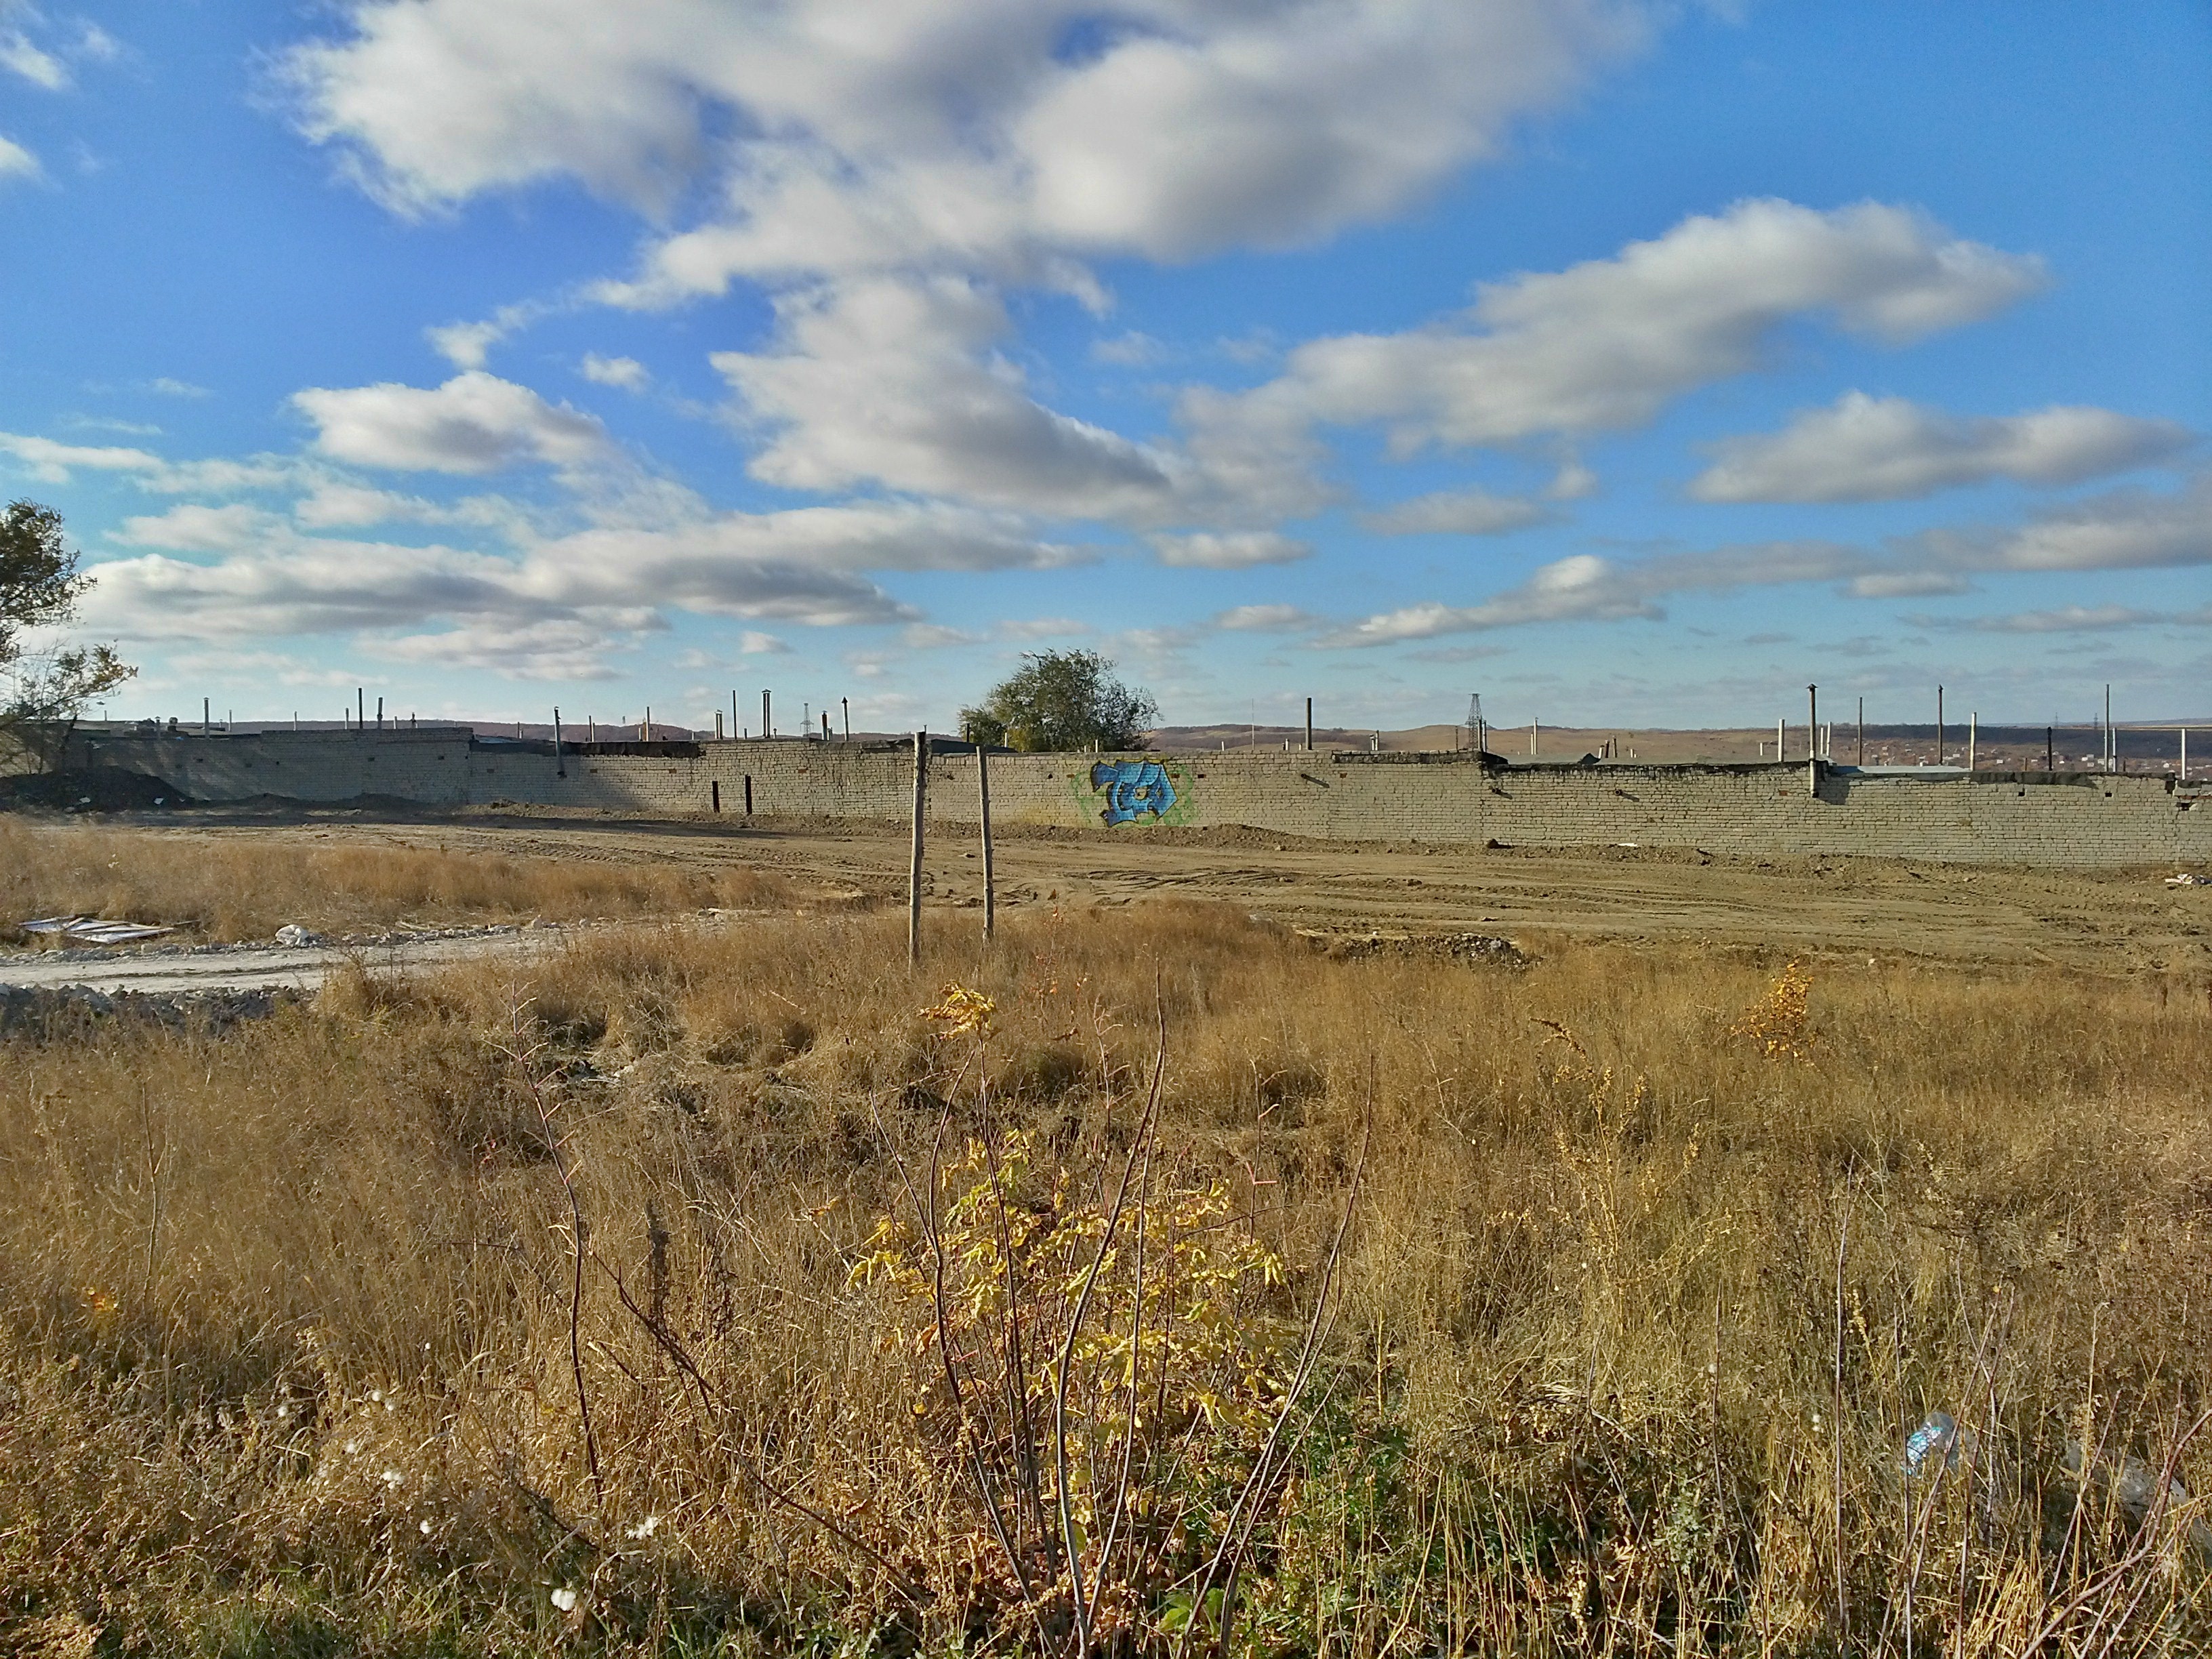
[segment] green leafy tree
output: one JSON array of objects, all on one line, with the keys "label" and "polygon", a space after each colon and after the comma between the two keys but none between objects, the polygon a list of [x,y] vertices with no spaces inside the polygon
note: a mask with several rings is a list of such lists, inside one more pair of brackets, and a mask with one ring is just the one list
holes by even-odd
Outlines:
[{"label": "green leafy tree", "polygon": [[90,579],[78,572],[78,553],[65,544],[60,514],[28,500],[16,500],[0,516],[0,759],[27,760],[46,770],[57,765],[75,724],[88,703],[125,683],[137,672],[106,645],[29,647],[25,640],[72,622]]},{"label": "green leafy tree", "polygon": [[961,732],[964,740],[1032,752],[1079,750],[1096,745],[1112,751],[1144,748],[1146,731],[1158,722],[1158,707],[1149,693],[1123,684],[1109,659],[1091,651],[1024,653],[1022,666],[990,692],[980,706],[961,710]]}]

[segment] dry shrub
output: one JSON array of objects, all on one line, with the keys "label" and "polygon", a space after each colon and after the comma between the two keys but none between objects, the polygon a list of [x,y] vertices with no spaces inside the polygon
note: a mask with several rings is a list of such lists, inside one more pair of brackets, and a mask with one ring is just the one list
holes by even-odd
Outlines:
[{"label": "dry shrub", "polygon": [[718,908],[791,908],[801,896],[780,877],[741,868],[715,871],[362,846],[315,847],[270,838],[240,842],[201,835],[29,823],[0,815],[0,921],[77,914],[178,927],[189,936],[222,942],[268,938],[287,922],[325,931],[448,926],[531,919],[625,918]]},{"label": "dry shrub", "polygon": [[[2185,1652],[2212,1640],[2196,1501],[2157,1496],[2167,1470],[2193,1494],[2212,1474],[2190,1426],[2209,1402],[2205,1002],[2141,978],[1808,961],[1807,1060],[1779,1065],[1729,1028],[1768,991],[1773,964],[1563,944],[1524,971],[1413,960],[1340,962],[1216,908],[1167,905],[1009,920],[994,950],[938,932],[929,975],[909,974],[895,922],[860,915],[773,919],[711,933],[643,926],[496,973],[336,983],[319,1002],[216,1038],[118,1026],[7,1049],[0,1113],[0,1646],[89,1626],[149,1650],[784,1651],[1036,1644],[1008,1589],[956,1431],[918,1369],[915,1212],[889,1148],[920,1171],[944,1134],[943,1214],[976,1195],[969,1147],[1021,1161],[1022,1273],[1048,1291],[1133,1146],[1160,1007],[1169,1027],[1158,1190],[1201,1195],[1218,1237],[1285,1275],[1224,1291],[1223,1374],[1274,1351],[1313,1300],[1372,1088],[1375,1145],[1324,1367],[1299,1420],[1295,1463],[1241,1578],[1238,1646],[1270,1652],[1766,1653]],[[1166,1456],[1142,1501],[1189,1526],[1109,1632],[1124,1652],[1174,1649],[1181,1573],[1225,1484]],[[975,1204],[948,1233],[983,1332],[999,1254],[995,1208]],[[1076,1389],[1106,1405],[1135,1288],[1115,1277]],[[922,1017],[949,974],[996,1006],[985,1058]],[[1933,1409],[1972,1432],[1957,1462],[1900,1470],[1905,1439]],[[549,1134],[574,1172],[588,1271],[572,1310],[573,1229]],[[570,1314],[604,1482],[586,1467]]]}]

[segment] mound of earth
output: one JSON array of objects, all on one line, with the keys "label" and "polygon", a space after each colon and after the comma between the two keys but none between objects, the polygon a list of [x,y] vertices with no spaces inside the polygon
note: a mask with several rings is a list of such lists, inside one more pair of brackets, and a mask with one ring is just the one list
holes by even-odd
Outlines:
[{"label": "mound of earth", "polygon": [[156,1024],[174,1031],[220,1035],[241,1021],[268,1018],[281,1007],[304,1001],[301,993],[283,988],[256,988],[173,993],[105,992],[80,985],[50,988],[0,985],[0,1039],[16,1036],[52,1039],[73,1033],[81,1036],[94,1023],[108,1020]]},{"label": "mound of earth", "polygon": [[148,810],[187,805],[187,799],[175,786],[159,778],[118,768],[90,768],[51,773],[17,775],[0,777],[0,810],[40,810],[101,812]]}]

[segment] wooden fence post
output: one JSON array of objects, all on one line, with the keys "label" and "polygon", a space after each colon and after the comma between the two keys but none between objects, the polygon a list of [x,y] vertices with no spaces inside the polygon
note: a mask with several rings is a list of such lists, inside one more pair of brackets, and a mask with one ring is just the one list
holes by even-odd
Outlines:
[{"label": "wooden fence post", "polygon": [[924,847],[924,817],[928,748],[926,729],[915,732],[914,742],[915,763],[913,789],[908,908],[908,959],[910,967],[919,963],[922,870]]},{"label": "wooden fence post", "polygon": [[995,902],[987,746],[979,742],[977,747],[981,857],[983,889],[983,936],[988,942],[994,932]]}]

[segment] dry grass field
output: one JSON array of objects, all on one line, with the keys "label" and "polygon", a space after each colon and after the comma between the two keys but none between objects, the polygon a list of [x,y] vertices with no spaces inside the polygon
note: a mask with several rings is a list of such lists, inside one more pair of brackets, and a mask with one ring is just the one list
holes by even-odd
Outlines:
[{"label": "dry grass field", "polygon": [[[0,1650],[37,1654],[2171,1654],[2212,1642],[2209,1482],[2212,1027],[2201,976],[1755,953],[1528,934],[1529,967],[1332,955],[1226,908],[1163,902],[1100,908],[1040,905],[909,971],[897,921],[861,912],[760,920],[708,934],[650,924],[599,932],[518,975],[335,981],[317,1001],[216,1036],[84,1023],[9,1042],[0,1076]],[[427,890],[355,864],[345,902],[412,914]],[[25,911],[92,907],[98,871],[10,896]],[[1905,1472],[1907,1437],[1936,1410],[1960,1426]]]},{"label": "dry grass field", "polygon": [[453,852],[338,842],[273,848],[215,835],[152,835],[141,830],[0,817],[0,919],[86,914],[176,927],[189,939],[217,943],[266,939],[289,922],[328,931],[375,930],[403,925],[429,927],[544,918],[548,921],[659,915],[707,907],[783,907],[792,897],[787,884],[754,872],[635,865],[620,867],[475,849]]}]

